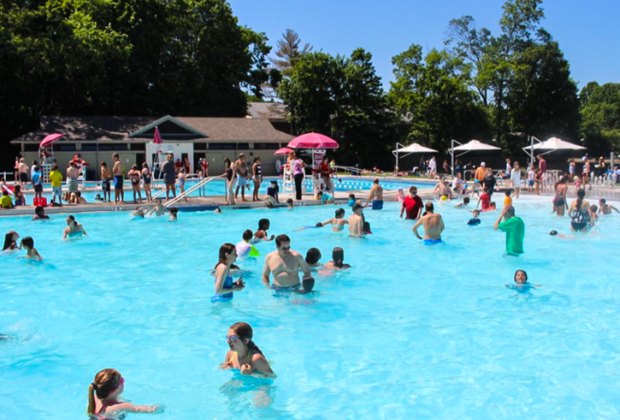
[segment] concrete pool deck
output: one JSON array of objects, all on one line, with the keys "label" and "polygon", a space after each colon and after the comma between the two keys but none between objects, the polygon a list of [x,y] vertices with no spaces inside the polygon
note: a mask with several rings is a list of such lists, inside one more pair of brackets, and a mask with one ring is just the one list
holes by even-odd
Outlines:
[{"label": "concrete pool deck", "polygon": [[[177,202],[174,206],[181,211],[192,211],[209,210],[219,206],[223,209],[235,210],[255,208],[268,208],[263,201],[248,201],[232,205],[227,205],[224,196],[208,196],[204,197],[188,197],[188,201]],[[122,204],[106,203],[97,202],[84,204],[65,204],[61,207],[53,207],[49,206],[45,208],[46,214],[59,214],[118,211],[132,211],[139,207],[153,207],[155,204],[144,201],[140,204],[126,202]],[[603,198],[614,201],[620,200],[620,186],[616,188],[606,185],[593,185],[591,189],[587,189],[587,196],[591,201]],[[281,193],[280,198],[280,205],[274,207],[286,207],[286,200],[292,197],[295,206],[304,205],[322,205],[320,200],[315,200],[312,194],[304,194],[301,201],[295,200],[293,193]],[[341,205],[347,203],[349,194],[354,193],[357,199],[365,201],[369,190],[349,190],[335,192],[335,204]],[[34,215],[35,205],[26,205],[8,209],[0,209],[0,217],[10,216]],[[397,182],[411,182],[435,185],[437,180],[421,178],[407,178],[387,176],[379,176],[380,181]],[[396,196],[397,192],[393,190],[384,190],[384,200],[388,202],[397,200]],[[432,190],[419,189],[418,195],[425,200],[434,199]],[[355,178],[360,180],[371,181],[378,176],[361,176]],[[554,193],[545,190],[540,196],[552,197]],[[100,187],[89,187],[85,191],[100,191]],[[521,189],[521,195],[534,195],[534,193]],[[574,196],[574,188],[569,186],[569,197]],[[44,190],[47,195],[51,195],[51,191]],[[496,190],[495,194],[501,194],[502,190]],[[132,194],[130,190],[124,194]]]}]

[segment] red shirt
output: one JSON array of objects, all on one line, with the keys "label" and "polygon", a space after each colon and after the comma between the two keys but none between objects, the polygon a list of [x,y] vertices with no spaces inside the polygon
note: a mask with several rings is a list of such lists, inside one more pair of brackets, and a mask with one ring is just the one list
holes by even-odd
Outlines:
[{"label": "red shirt", "polygon": [[406,214],[406,219],[417,219],[420,212],[423,207],[422,199],[418,196],[411,197],[409,194],[403,201],[403,205],[401,205],[405,208]]}]

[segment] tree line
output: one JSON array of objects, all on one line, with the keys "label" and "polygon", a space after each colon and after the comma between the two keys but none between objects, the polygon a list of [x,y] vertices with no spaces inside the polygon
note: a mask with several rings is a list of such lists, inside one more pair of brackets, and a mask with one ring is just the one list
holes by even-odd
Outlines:
[{"label": "tree line", "polygon": [[594,154],[605,154],[620,144],[620,84],[590,82],[579,92],[570,75],[570,67],[555,39],[540,25],[544,15],[542,0],[506,0],[497,33],[476,26],[475,18],[466,16],[450,20],[444,46],[426,52],[416,43],[392,58],[394,78],[386,92],[372,62],[372,55],[360,47],[347,56],[326,54],[302,43],[295,31],[287,30],[276,44],[275,57],[269,58],[271,47],[265,35],[240,25],[226,0],[49,0],[45,1],[7,0],[0,5],[0,109],[5,121],[0,130],[4,150],[8,150],[8,140],[36,128],[41,115],[161,115],[244,116],[249,100],[281,100],[287,106],[294,135],[312,130],[332,136],[341,143],[337,158],[345,163],[388,165],[395,142],[418,141],[443,152],[450,146],[450,140],[491,139],[508,154],[518,153],[530,134],[542,139],[554,135],[583,143]]}]

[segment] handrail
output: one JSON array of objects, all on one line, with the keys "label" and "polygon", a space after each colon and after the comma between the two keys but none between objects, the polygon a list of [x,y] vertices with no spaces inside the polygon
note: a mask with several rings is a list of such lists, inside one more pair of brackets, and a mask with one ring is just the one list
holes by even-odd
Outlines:
[{"label": "handrail", "polygon": [[362,173],[362,169],[361,169],[357,167],[347,166],[343,166],[337,165],[334,167],[336,170],[340,169],[344,170],[346,172],[351,172],[352,174],[356,174],[358,175]]},{"label": "handrail", "polygon": [[186,190],[182,193],[164,203],[163,206],[167,208],[175,204],[186,197],[188,195],[200,188],[211,181],[220,177],[208,177],[203,179]]}]

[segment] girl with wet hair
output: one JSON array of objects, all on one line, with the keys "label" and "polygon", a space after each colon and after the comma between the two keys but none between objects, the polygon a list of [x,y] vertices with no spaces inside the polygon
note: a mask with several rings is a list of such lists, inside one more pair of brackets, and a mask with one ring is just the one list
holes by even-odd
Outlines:
[{"label": "girl with wet hair", "polygon": [[40,261],[43,259],[34,246],[34,241],[32,237],[28,236],[29,237],[24,237],[21,241],[21,248],[26,250],[27,252],[26,258],[38,261]]},{"label": "girl with wet hair", "polygon": [[273,376],[274,374],[269,365],[262,352],[252,340],[253,336],[253,331],[251,326],[244,322],[237,322],[230,327],[226,336],[227,342],[230,348],[226,355],[225,360],[220,366],[224,369],[239,369],[241,374],[248,375],[256,373]]},{"label": "girl with wet hair", "polygon": [[215,294],[211,299],[212,302],[229,301],[233,299],[233,292],[241,290],[246,286],[241,277],[236,281],[233,281],[230,271],[231,266],[235,261],[237,257],[236,247],[231,243],[225,243],[220,247],[218,263],[214,266],[215,288]]},{"label": "girl with wet hair", "polygon": [[17,242],[19,238],[19,234],[15,231],[11,230],[5,234],[4,242],[3,246],[2,251],[13,251],[19,249]]},{"label": "girl with wet hair", "polygon": [[156,405],[136,405],[131,403],[119,401],[119,397],[124,389],[124,379],[120,373],[115,369],[107,368],[98,372],[88,389],[88,404],[87,413],[91,420],[109,420],[124,419],[124,413],[158,413],[163,411],[163,407]]},{"label": "girl with wet hair", "polygon": [[571,218],[571,227],[573,231],[586,231],[590,227],[590,223],[593,218],[592,216],[589,202],[585,198],[585,194],[586,194],[584,189],[579,189],[577,193],[577,199],[571,205],[569,215]]}]

